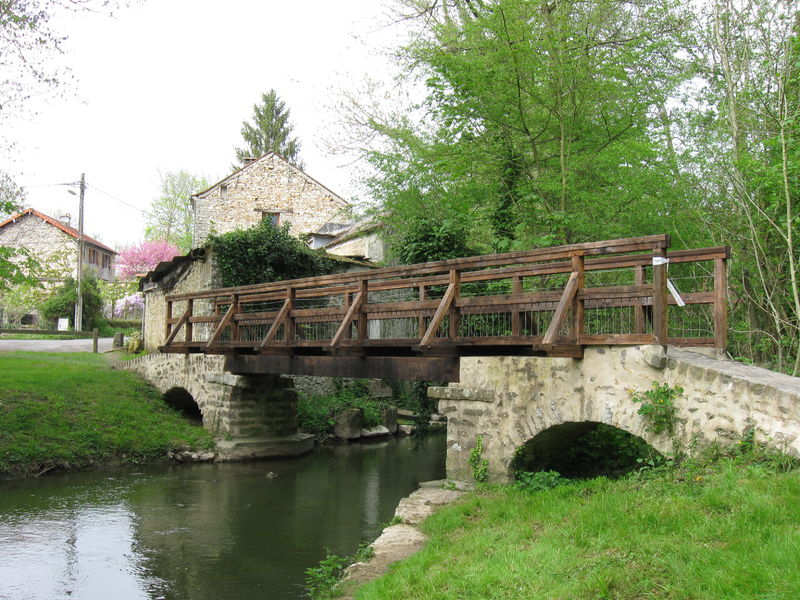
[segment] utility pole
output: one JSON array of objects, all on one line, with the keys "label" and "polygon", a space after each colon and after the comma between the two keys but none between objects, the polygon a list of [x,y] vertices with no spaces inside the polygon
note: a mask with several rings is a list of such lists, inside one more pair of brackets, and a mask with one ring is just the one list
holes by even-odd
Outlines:
[{"label": "utility pole", "polygon": [[77,296],[75,308],[74,323],[74,327],[75,331],[82,331],[82,316],[83,308],[82,285],[83,259],[83,236],[84,214],[84,194],[86,185],[85,182],[85,173],[82,173],[80,181],[79,210],[79,226],[78,249],[77,272]]}]

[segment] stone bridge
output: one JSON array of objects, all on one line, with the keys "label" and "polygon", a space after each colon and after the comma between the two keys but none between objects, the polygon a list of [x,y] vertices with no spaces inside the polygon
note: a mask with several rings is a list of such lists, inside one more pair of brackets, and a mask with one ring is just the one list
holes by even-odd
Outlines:
[{"label": "stone bridge", "polygon": [[297,396],[292,378],[269,374],[249,375],[236,375],[225,371],[225,356],[205,355],[150,354],[118,364],[119,368],[136,372],[156,387],[173,407],[179,408],[189,403],[195,403],[201,414],[203,426],[217,437],[218,456],[222,459],[236,460],[298,455],[312,450],[314,442],[312,435],[298,433],[296,416]]},{"label": "stone bridge", "polygon": [[[543,465],[600,422],[641,437],[659,451],[691,450],[714,443],[730,446],[752,431],[758,441],[792,454],[800,455],[800,379],[735,362],[713,358],[714,349],[694,351],[654,345],[625,347],[609,346],[587,348],[582,359],[521,356],[467,357],[460,358],[460,382],[429,389],[430,396],[439,400],[439,411],[447,417],[447,475],[455,479],[471,479],[468,457],[479,435],[483,437],[484,457],[489,460],[490,481],[508,481],[511,461],[517,448],[523,447]],[[291,377],[266,374],[233,374],[225,371],[224,356],[193,354],[152,354],[123,365],[145,377],[170,400],[189,394],[202,412],[203,425],[217,435],[222,458],[238,459],[296,455],[312,449],[312,437],[297,432],[296,413],[297,394]],[[631,392],[648,390],[655,381],[685,390],[675,401],[678,417],[674,435],[654,435],[630,398]]]},{"label": "stone bridge", "polygon": [[[483,457],[489,460],[489,481],[504,482],[510,478],[511,461],[517,448],[523,447],[542,467],[597,423],[610,425],[640,437],[664,454],[679,449],[689,452],[713,443],[730,446],[752,431],[757,441],[793,455],[800,455],[800,379],[728,360],[721,360],[699,352],[652,346],[587,348],[583,359],[522,357],[463,357],[460,366],[460,382],[429,389],[429,395],[439,399],[439,411],[447,417],[447,475],[454,479],[470,479],[469,455],[479,435],[483,437]],[[639,406],[630,399],[631,391],[646,391],[655,382],[681,387],[685,391],[675,400],[677,423],[673,434],[655,435],[647,430],[647,422],[638,412]]]}]

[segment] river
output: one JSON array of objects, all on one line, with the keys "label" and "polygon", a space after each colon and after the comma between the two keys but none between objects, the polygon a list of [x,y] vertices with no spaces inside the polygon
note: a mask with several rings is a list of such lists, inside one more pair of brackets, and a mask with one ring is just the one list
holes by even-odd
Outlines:
[{"label": "river", "polygon": [[391,518],[399,500],[417,488],[419,482],[444,477],[444,435],[429,436],[417,452],[408,439],[320,447],[305,457],[245,463],[137,466],[51,475],[33,480],[0,482],[0,597],[4,600],[59,600],[63,599],[274,600],[302,598],[305,569],[318,563],[329,549],[336,554],[351,554],[362,541],[372,541]]}]

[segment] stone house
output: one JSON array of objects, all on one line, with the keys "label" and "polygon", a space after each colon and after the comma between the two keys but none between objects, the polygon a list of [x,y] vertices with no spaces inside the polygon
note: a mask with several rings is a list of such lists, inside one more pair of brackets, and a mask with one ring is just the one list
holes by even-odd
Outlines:
[{"label": "stone house", "polygon": [[[32,208],[28,208],[12,216],[0,223],[0,246],[27,250],[43,267],[44,279],[56,284],[68,276],[77,277],[77,267],[79,231],[68,224],[51,217]],[[98,278],[109,281],[114,280],[114,265],[117,252],[84,233],[83,238],[83,268],[93,270]]]},{"label": "stone house", "polygon": [[348,202],[275,153],[270,152],[250,162],[230,175],[191,198],[194,216],[193,247],[202,247],[211,232],[223,233],[252,227],[267,219],[277,227],[289,223],[289,231],[292,236],[312,235],[329,223],[347,221]]}]

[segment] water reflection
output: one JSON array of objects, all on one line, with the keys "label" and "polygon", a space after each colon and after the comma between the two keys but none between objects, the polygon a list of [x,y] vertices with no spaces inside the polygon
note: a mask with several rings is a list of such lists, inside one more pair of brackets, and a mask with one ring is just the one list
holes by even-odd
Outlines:
[{"label": "water reflection", "polygon": [[300,598],[304,570],[324,557],[326,547],[339,554],[351,553],[363,539],[373,539],[391,517],[398,500],[416,487],[420,481],[444,476],[444,438],[440,436],[430,438],[419,452],[413,452],[407,440],[328,447],[300,459],[238,464],[151,467],[135,471],[71,474],[32,481],[0,484],[0,599],[102,598],[137,599]]}]

